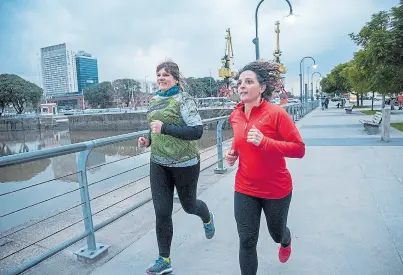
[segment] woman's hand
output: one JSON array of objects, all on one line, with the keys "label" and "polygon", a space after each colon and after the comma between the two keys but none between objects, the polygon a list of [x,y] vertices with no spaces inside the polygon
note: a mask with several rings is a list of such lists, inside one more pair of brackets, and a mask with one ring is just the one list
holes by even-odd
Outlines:
[{"label": "woman's hand", "polygon": [[138,147],[148,147],[150,144],[150,140],[146,137],[140,137],[138,140]]},{"label": "woman's hand", "polygon": [[161,130],[163,123],[161,121],[157,120],[153,120],[150,125],[152,133],[159,134],[161,134]]},{"label": "woman's hand", "polygon": [[247,141],[257,146],[259,146],[262,141],[264,136],[263,135],[257,128],[253,125],[249,132],[248,131]]},{"label": "woman's hand", "polygon": [[232,149],[228,151],[227,151],[225,155],[225,158],[227,162],[230,167],[233,166],[236,161],[238,157],[238,153]]}]

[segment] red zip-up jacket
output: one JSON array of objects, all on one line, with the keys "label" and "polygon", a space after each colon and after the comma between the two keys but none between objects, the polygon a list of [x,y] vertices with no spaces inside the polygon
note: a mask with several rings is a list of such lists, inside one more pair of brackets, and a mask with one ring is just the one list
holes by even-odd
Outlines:
[{"label": "red zip-up jacket", "polygon": [[[275,105],[263,100],[259,105],[252,108],[249,119],[246,116],[244,112],[244,103],[239,103],[234,111],[230,114],[230,122],[232,126],[234,135],[232,147],[239,155],[239,166],[236,174],[235,187],[235,191],[248,195],[263,198],[276,199],[285,197],[293,190],[292,178],[286,166],[285,157],[290,158],[302,158],[305,154],[305,145],[296,126],[290,116],[282,107]],[[253,125],[265,136],[258,146],[247,142],[247,136],[249,131]]]}]

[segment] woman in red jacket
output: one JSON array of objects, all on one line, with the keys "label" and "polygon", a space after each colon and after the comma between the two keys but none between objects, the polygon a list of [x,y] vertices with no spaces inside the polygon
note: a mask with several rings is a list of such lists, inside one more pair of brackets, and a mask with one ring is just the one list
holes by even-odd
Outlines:
[{"label": "woman in red jacket", "polygon": [[286,166],[285,157],[292,158],[302,158],[305,154],[305,145],[292,119],[282,107],[270,103],[269,99],[280,78],[279,66],[275,63],[260,61],[254,61],[243,68],[236,77],[238,84],[238,91],[241,102],[231,114],[230,119],[234,135],[232,149],[224,156],[231,167],[239,157],[239,166],[236,174],[234,202],[234,209],[240,243],[239,260],[242,275],[253,275],[257,273],[258,263],[256,247],[259,234],[261,211],[265,214],[269,232],[274,241],[280,244],[279,251],[279,261],[285,263],[291,255],[291,234],[287,224],[287,217],[292,194],[292,178]]}]

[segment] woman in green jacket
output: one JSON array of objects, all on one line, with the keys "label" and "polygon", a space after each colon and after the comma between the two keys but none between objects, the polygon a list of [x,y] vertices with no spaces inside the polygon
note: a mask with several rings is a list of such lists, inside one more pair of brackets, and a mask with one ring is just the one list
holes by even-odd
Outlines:
[{"label": "woman in green jacket", "polygon": [[160,275],[172,272],[170,256],[170,250],[173,233],[172,217],[174,188],[175,186],[182,206],[187,213],[199,216],[203,222],[206,238],[211,239],[214,235],[215,231],[213,215],[203,201],[196,199],[198,177],[200,172],[200,157],[197,142],[203,135],[203,124],[196,105],[194,99],[185,92],[181,84],[182,80],[178,66],[175,62],[168,61],[159,65],[156,70],[159,89],[150,101],[147,119],[150,123],[150,136],[139,138],[138,143],[141,148],[151,146],[150,173],[150,183],[156,218],[156,232],[159,251],[159,256],[154,265],[147,269],[147,273]]}]

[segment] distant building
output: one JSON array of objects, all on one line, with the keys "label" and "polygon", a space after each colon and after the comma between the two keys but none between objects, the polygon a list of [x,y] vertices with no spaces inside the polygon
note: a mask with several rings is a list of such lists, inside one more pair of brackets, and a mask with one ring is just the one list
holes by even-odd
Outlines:
[{"label": "distant building", "polygon": [[87,88],[94,85],[99,84],[97,59],[92,57],[92,55],[83,51],[81,51],[76,54],[75,59],[77,75],[78,90],[81,94]]},{"label": "distant building", "polygon": [[74,53],[68,49],[65,43],[62,44],[41,48],[41,63],[43,86],[44,91],[47,98],[78,92],[76,67]]},{"label": "distant building", "polygon": [[140,84],[140,89],[142,93],[153,94],[157,91],[158,91],[158,84],[156,81],[152,81],[146,80],[136,79]]},{"label": "distant building", "polygon": [[154,93],[157,91],[158,91],[158,83],[156,82],[151,82],[151,91],[149,92]]},{"label": "distant building", "polygon": [[56,115],[58,114],[57,105],[56,103],[43,103],[45,104],[40,104],[40,113],[43,115]]}]

